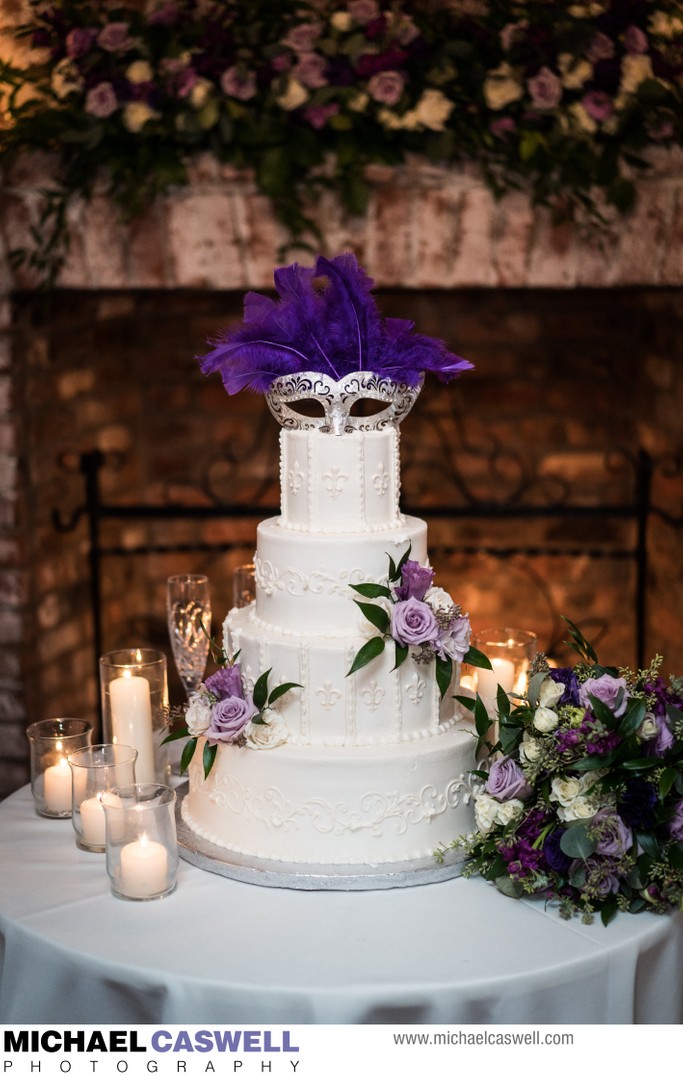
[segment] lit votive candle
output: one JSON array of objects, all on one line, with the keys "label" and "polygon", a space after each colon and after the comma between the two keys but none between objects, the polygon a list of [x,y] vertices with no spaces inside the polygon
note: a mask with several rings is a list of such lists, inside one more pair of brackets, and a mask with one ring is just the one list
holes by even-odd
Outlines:
[{"label": "lit votive candle", "polygon": [[113,680],[110,685],[112,731],[114,743],[127,744],[137,749],[138,754],[135,764],[135,776],[137,781],[143,783],[154,782],[156,774],[152,722],[151,698],[149,681],[142,676],[125,675]]},{"label": "lit votive candle", "polygon": [[477,674],[477,686],[480,696],[488,700],[495,701],[499,685],[506,693],[514,691],[515,667],[511,660],[495,656],[491,660],[492,670],[478,669]]},{"label": "lit votive candle", "polygon": [[72,804],[72,785],[71,770],[66,758],[62,754],[57,763],[46,768],[44,774],[44,794],[45,806],[48,811],[55,813],[70,812]]},{"label": "lit votive candle", "polygon": [[165,846],[142,835],[141,839],[131,842],[122,848],[120,863],[120,888],[122,893],[133,898],[144,898],[163,893],[168,887],[168,854]]},{"label": "lit votive candle", "polygon": [[104,847],[106,836],[106,823],[104,810],[102,806],[100,797],[96,796],[83,800],[80,805],[80,811],[83,839],[88,845]]}]

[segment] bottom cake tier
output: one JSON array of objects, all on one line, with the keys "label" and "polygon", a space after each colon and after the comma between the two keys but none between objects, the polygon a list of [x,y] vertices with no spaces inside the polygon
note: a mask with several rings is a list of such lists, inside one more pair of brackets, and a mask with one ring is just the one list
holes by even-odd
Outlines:
[{"label": "bottom cake tier", "polygon": [[298,864],[375,866],[423,860],[458,836],[474,829],[472,794],[476,781],[470,772],[475,765],[475,737],[467,721],[438,735],[418,742],[348,748],[285,744],[267,751],[221,744],[208,779],[203,776],[201,743],[189,769],[189,790],[182,803],[182,818],[190,830],[212,844],[252,858]]}]

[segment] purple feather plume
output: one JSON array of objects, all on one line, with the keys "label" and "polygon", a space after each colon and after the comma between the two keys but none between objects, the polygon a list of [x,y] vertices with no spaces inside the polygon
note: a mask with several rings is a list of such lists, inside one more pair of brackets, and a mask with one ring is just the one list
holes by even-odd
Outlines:
[{"label": "purple feather plume", "polygon": [[278,376],[309,371],[324,373],[336,380],[359,370],[370,371],[414,387],[424,372],[431,372],[445,382],[472,368],[472,364],[450,352],[445,342],[413,332],[414,323],[401,319],[382,319],[371,291],[373,284],[352,254],[343,254],[331,259],[319,257],[313,269],[294,264],[275,270],[274,279],[278,300],[249,291],[244,299],[244,319],[221,334],[212,344],[212,350],[199,359],[204,374],[220,371],[227,393],[234,394],[245,388],[264,394]]}]

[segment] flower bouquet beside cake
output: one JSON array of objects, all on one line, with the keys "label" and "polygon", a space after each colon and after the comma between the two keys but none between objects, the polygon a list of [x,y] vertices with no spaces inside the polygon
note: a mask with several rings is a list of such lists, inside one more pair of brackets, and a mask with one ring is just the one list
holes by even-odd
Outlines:
[{"label": "flower bouquet beside cake", "polygon": [[481,745],[494,762],[477,772],[481,785],[474,795],[477,832],[452,843],[470,856],[463,874],[484,876],[509,897],[536,895],[558,905],[563,918],[579,913],[588,922],[597,912],[605,924],[620,910],[636,913],[648,909],[660,913],[683,907],[683,678],[663,679],[659,657],[645,671],[601,665],[592,647],[572,622],[568,622],[579,661],[573,668],[551,668],[543,655],[537,656],[530,671],[527,696],[513,704],[504,692],[497,693],[498,739],[490,745],[492,722],[481,700],[460,699],[473,712]]}]

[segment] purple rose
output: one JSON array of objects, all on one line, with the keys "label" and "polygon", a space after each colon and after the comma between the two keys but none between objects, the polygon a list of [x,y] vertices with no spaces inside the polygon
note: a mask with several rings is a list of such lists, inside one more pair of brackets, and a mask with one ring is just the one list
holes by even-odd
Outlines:
[{"label": "purple rose", "polygon": [[322,55],[312,52],[300,53],[298,61],[294,67],[292,73],[303,85],[313,89],[325,87],[328,82],[326,75],[326,60]]},{"label": "purple rose", "polygon": [[608,674],[604,674],[597,678],[591,678],[581,684],[579,688],[579,702],[582,707],[590,708],[589,694],[593,696],[611,709],[616,717],[621,717],[625,712],[629,696],[625,679],[614,677]]},{"label": "purple rose", "polygon": [[607,807],[597,812],[591,822],[591,830],[595,830],[597,839],[596,852],[601,855],[616,858],[624,856],[633,844],[633,838],[630,830],[619,816]]},{"label": "purple rose", "polygon": [[594,64],[601,60],[609,59],[614,56],[615,48],[613,41],[608,36],[599,31],[595,36],[587,51],[587,58]]},{"label": "purple rose", "polygon": [[246,700],[235,696],[231,696],[219,701],[212,708],[210,725],[204,734],[210,743],[225,742],[232,742],[237,738],[247,724],[258,712],[251,699]]},{"label": "purple rose", "polygon": [[372,76],[368,83],[367,89],[371,97],[376,101],[391,106],[398,102],[403,92],[405,81],[403,75],[397,71],[380,71]]},{"label": "purple rose", "polygon": [[623,42],[626,52],[633,55],[642,54],[648,52],[648,39],[641,29],[635,25],[631,25],[626,30],[623,38]]},{"label": "purple rose", "polygon": [[407,560],[401,570],[401,584],[394,589],[397,599],[404,600],[412,597],[421,601],[432,584],[435,572],[430,568],[424,567],[414,560]]},{"label": "purple rose", "polygon": [[255,96],[257,89],[256,74],[251,71],[244,72],[237,66],[232,66],[224,71],[220,80],[222,90],[227,95],[245,102]]},{"label": "purple rose", "polygon": [[236,663],[220,669],[204,681],[205,687],[220,700],[228,697],[235,697],[244,699],[244,693],[241,680],[240,664]]},{"label": "purple rose", "polygon": [[683,842],[683,799],[676,801],[672,817],[669,823],[669,832],[672,838],[676,841]]},{"label": "purple rose", "polygon": [[585,860],[573,860],[570,875],[570,882],[572,881],[571,875],[578,871],[581,875],[585,871],[587,885],[597,893],[598,897],[605,898],[612,894],[618,893],[620,886],[619,876],[613,871],[607,868],[608,862],[603,861],[596,857],[590,857]]},{"label": "purple rose", "polygon": [[118,107],[118,101],[111,82],[101,82],[88,91],[85,102],[85,111],[98,118],[106,118],[112,114]]},{"label": "purple rose", "polygon": [[588,93],[582,98],[582,103],[588,115],[594,120],[599,123],[606,121],[612,114],[614,110],[613,104],[611,99],[605,92],[596,90]]},{"label": "purple rose", "polygon": [[556,107],[562,96],[562,84],[559,78],[548,67],[542,67],[537,74],[527,80],[527,88],[535,106],[540,109],[550,109]]},{"label": "purple rose", "polygon": [[304,115],[306,120],[316,130],[322,129],[330,118],[339,113],[339,105],[335,103],[331,103],[326,105],[321,105],[311,106],[304,110]]},{"label": "purple rose", "polygon": [[439,634],[439,627],[433,612],[425,603],[411,597],[406,600],[397,602],[392,608],[391,621],[391,632],[393,637],[398,643],[406,646],[417,645],[435,641]]},{"label": "purple rose", "polygon": [[517,762],[511,758],[507,757],[493,763],[490,769],[485,790],[499,801],[506,801],[514,798],[525,799],[530,795],[531,789],[521,768]]},{"label": "purple rose", "polygon": [[125,22],[113,22],[106,25],[99,33],[97,37],[97,42],[102,49],[109,52],[123,52],[130,48],[133,43],[129,33],[129,25]]},{"label": "purple rose", "polygon": [[89,52],[97,36],[98,32],[96,28],[84,28],[76,27],[67,34],[66,41],[66,48],[67,56],[73,59],[81,58]]}]

